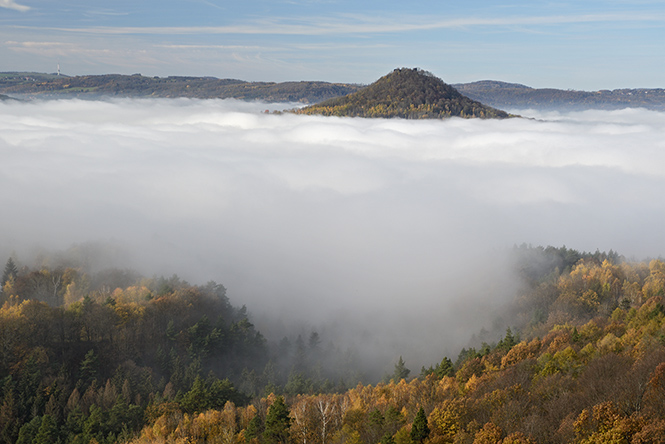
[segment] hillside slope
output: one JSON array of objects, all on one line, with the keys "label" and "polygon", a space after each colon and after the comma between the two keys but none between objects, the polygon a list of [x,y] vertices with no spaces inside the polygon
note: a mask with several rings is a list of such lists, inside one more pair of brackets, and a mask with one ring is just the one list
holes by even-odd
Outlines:
[{"label": "hillside slope", "polygon": [[[128,270],[106,270],[88,275],[78,268],[29,269],[10,258],[3,269],[0,314],[0,443],[194,443],[275,444],[272,405],[280,403],[281,444],[317,444],[570,443],[665,443],[665,261],[627,262],[615,253],[585,253],[565,248],[523,246],[515,248],[516,264],[525,281],[509,315],[511,327],[499,341],[480,342],[460,352],[455,361],[433,350],[432,365],[413,377],[401,357],[386,381],[374,385],[351,383],[350,374],[335,377],[341,384],[316,384],[336,362],[352,363],[322,343],[318,334],[291,343],[285,338],[274,347],[250,324],[246,309],[232,306],[222,285],[192,286],[176,277],[145,279]],[[289,369],[288,380],[279,380],[280,369]]]},{"label": "hillside slope", "polygon": [[[310,393],[286,397],[287,417],[283,420],[284,442],[316,444],[393,444],[494,443],[499,444],[574,443],[579,444],[612,443],[654,444],[665,443],[665,312],[663,297],[665,293],[665,263],[660,260],[637,263],[624,262],[616,253],[582,253],[564,248],[532,248],[524,246],[517,249],[520,268],[527,282],[515,306],[517,317],[524,316],[519,335],[509,328],[499,342],[463,350],[455,362],[446,357],[429,369],[423,368],[418,377],[410,379],[401,358],[396,366],[392,380],[374,385],[360,385],[341,393]],[[226,403],[223,409],[202,411],[197,415],[183,415],[182,410],[166,410],[146,426],[132,444],[171,442],[185,438],[192,443],[204,443],[213,438],[210,429],[249,444],[273,444],[269,434],[260,432],[271,427],[271,407],[282,399],[270,394],[247,407]]]}]

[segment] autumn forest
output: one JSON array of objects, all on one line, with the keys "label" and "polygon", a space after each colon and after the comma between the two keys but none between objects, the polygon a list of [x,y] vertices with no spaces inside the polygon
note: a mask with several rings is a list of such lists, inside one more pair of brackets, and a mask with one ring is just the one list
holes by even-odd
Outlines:
[{"label": "autumn forest", "polygon": [[511,322],[499,339],[484,341],[481,334],[455,356],[431,356],[431,365],[413,370],[401,357],[382,381],[368,379],[354,355],[313,331],[296,337],[267,338],[251,323],[251,307],[234,306],[222,284],[192,285],[176,276],[146,278],[131,270],[113,269],[90,271],[75,263],[52,260],[34,266],[9,257],[3,270],[0,318],[0,443],[65,443],[384,444],[502,443],[664,443],[665,435],[665,262],[659,259],[631,262],[614,252],[584,253],[569,248],[516,246],[511,253],[522,285],[507,311]]}]

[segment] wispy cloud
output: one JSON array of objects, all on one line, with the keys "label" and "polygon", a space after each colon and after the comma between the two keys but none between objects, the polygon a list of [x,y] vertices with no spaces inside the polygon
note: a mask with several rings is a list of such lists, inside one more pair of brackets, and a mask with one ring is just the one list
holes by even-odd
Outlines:
[{"label": "wispy cloud", "polygon": [[273,48],[262,46],[234,45],[209,45],[187,44],[161,44],[153,46],[161,48],[178,49],[209,49],[236,50],[240,49],[245,50],[259,50],[263,51],[270,50]]},{"label": "wispy cloud", "polygon": [[95,16],[111,16],[109,17],[126,16],[130,14],[128,12],[112,10],[110,9],[96,9],[92,10],[87,10],[85,13],[86,16],[94,17]]},{"label": "wispy cloud", "polygon": [[23,12],[29,11],[31,8],[28,6],[18,4],[13,0],[0,0],[0,8],[5,8]]},{"label": "wispy cloud", "polygon": [[216,9],[222,10],[226,9],[225,8],[214,3],[210,1],[203,0],[199,0],[200,2],[201,3]]},{"label": "wispy cloud", "polygon": [[75,44],[64,42],[42,41],[24,41],[20,42],[16,41],[5,41],[5,47],[11,51],[34,54],[43,56],[66,55],[78,52],[79,50]]},{"label": "wispy cloud", "polygon": [[422,17],[376,18],[361,16],[353,16],[333,18],[327,17],[277,18],[260,20],[253,23],[223,26],[167,27],[91,27],[47,28],[52,30],[64,32],[118,35],[126,34],[133,35],[147,34],[152,35],[212,35],[216,34],[289,35],[334,35],[394,33],[472,27],[534,26],[610,22],[657,22],[665,19],[665,14],[660,15],[631,13],[543,16],[491,18],[475,17],[434,20]]}]

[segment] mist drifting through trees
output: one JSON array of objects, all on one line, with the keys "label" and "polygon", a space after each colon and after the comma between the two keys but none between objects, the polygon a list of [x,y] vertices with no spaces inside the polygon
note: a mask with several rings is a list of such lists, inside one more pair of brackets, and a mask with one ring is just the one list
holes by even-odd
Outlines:
[{"label": "mist drifting through trees", "polygon": [[566,245],[585,250],[616,250],[634,257],[659,256],[665,249],[663,190],[665,186],[665,114],[641,110],[541,114],[525,111],[516,112],[536,119],[419,121],[352,119],[263,114],[264,108],[285,109],[291,106],[211,100],[126,100],[105,102],[72,100],[0,105],[0,198],[4,205],[0,228],[0,257],[8,257],[13,250],[24,261],[34,260],[40,249],[64,250],[73,245],[104,244],[104,255],[86,257],[91,267],[132,267],[145,274],[177,274],[191,282],[203,283],[211,279],[224,284],[234,305],[247,304],[258,328],[268,336],[316,328],[324,339],[334,336],[366,351],[365,356],[390,369],[400,354],[414,368],[431,363],[431,354],[449,353],[466,344],[470,335],[489,323],[497,307],[512,297],[516,284],[506,252],[516,243]]}]

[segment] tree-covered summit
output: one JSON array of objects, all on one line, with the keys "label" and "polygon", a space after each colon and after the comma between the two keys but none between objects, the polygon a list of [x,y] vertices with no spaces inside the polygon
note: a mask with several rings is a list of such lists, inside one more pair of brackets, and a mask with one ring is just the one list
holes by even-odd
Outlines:
[{"label": "tree-covered summit", "polygon": [[505,112],[486,106],[461,94],[454,88],[428,72],[417,68],[398,68],[367,87],[345,96],[332,99],[294,111],[299,114],[319,114],[330,116],[401,118],[410,119],[427,119],[452,117],[505,118],[510,116]]}]

